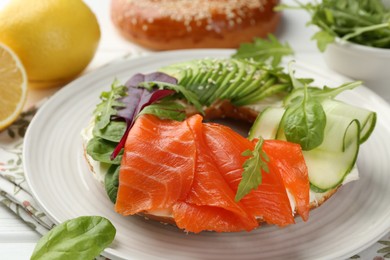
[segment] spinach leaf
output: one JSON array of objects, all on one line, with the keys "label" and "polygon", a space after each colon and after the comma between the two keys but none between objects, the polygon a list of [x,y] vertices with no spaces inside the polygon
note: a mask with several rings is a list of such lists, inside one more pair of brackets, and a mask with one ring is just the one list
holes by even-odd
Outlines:
[{"label": "spinach leaf", "polygon": [[31,260],[47,260],[54,259],[59,260],[63,259],[68,260],[68,259],[77,260],[93,259],[99,255],[105,248],[111,244],[114,239],[116,233],[116,229],[108,219],[97,216],[84,216],[66,221],[55,227],[51,230],[39,240],[31,257]]},{"label": "spinach leaf", "polygon": [[94,137],[88,142],[86,151],[94,160],[105,163],[112,164],[120,164],[123,152],[123,148],[117,157],[113,160],[111,160],[111,155],[117,144],[118,143],[108,141],[103,139],[99,137]]},{"label": "spinach leaf", "polygon": [[302,95],[297,95],[293,97],[287,97],[290,99],[290,103],[287,107],[282,120],[282,125],[287,141],[300,144],[303,150],[310,150],[315,148],[323,142],[325,132],[326,120],[326,115],[321,104],[321,100],[312,96],[306,83],[303,81],[295,77],[292,67],[292,62],[289,65],[289,74],[294,88],[294,92],[302,93]]},{"label": "spinach leaf", "polygon": [[93,130],[93,134],[95,137],[99,137],[108,141],[115,142],[119,142],[121,138],[126,130],[126,122],[122,121],[110,121],[108,125],[105,127],[101,129],[95,125],[94,129]]},{"label": "spinach leaf", "polygon": [[323,141],[325,132],[326,120],[326,115],[321,104],[314,99],[310,99],[304,98],[299,104],[290,106],[286,111],[285,118],[283,121],[284,131],[287,141],[300,144],[303,150],[310,150],[315,148],[320,145]]},{"label": "spinach leaf", "polygon": [[107,172],[105,176],[105,182],[104,180],[105,188],[106,192],[108,196],[113,203],[116,203],[117,194],[119,185],[119,177],[120,165],[111,165]]}]

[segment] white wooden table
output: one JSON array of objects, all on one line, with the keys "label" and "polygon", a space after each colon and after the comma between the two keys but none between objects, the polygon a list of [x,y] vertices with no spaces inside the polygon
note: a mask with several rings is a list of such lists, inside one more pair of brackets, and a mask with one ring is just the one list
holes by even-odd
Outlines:
[{"label": "white wooden table", "polygon": [[[109,8],[110,0],[84,0],[97,16],[101,30],[101,40],[95,57],[84,73],[87,73],[100,66],[117,58],[129,53],[146,52],[150,52],[123,39],[118,33],[111,22]],[[0,259],[29,259],[39,235],[38,235],[4,206],[0,206]],[[314,42],[310,40],[311,36],[316,29],[312,27],[306,28],[304,24],[308,21],[309,17],[306,13],[299,11],[285,11],[283,17],[282,23],[277,34],[281,41],[288,41],[296,53],[296,58],[324,69],[327,69],[321,55],[318,51]],[[28,107],[45,97],[48,97],[58,90],[58,89],[40,90],[34,90],[30,91],[26,105]],[[381,95],[390,101],[390,91],[383,91]],[[0,3],[0,11],[6,3],[10,0],[2,0]],[[283,0],[289,4],[292,0]]]}]

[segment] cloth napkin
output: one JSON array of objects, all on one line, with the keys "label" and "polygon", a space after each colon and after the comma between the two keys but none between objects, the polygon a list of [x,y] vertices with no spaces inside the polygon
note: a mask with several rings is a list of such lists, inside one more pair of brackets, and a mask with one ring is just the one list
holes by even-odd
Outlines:
[{"label": "cloth napkin", "polygon": [[25,177],[24,174],[22,159],[23,145],[23,138],[27,128],[32,118],[35,114],[40,104],[37,104],[21,114],[19,118],[10,126],[0,133],[0,201],[24,221],[28,225],[39,233],[43,235],[55,225],[43,212],[39,207],[32,196]]}]

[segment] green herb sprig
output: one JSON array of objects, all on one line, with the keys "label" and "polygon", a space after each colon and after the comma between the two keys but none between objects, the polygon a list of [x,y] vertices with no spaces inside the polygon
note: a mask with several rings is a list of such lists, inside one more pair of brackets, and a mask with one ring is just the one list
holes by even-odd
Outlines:
[{"label": "green herb sprig", "polygon": [[324,0],[320,2],[316,1],[304,4],[295,0],[296,6],[282,4],[276,7],[277,11],[288,9],[298,9],[307,11],[311,15],[311,19],[307,25],[315,25],[321,30],[313,35],[312,39],[317,41],[318,50],[324,51],[329,43],[333,43],[338,38],[344,41],[348,41],[367,46],[382,48],[390,48],[390,11],[388,11],[380,0]]},{"label": "green herb sprig", "polygon": [[262,182],[262,172],[269,172],[268,164],[269,158],[266,153],[262,149],[264,141],[261,137],[256,144],[254,150],[252,151],[248,149],[242,153],[242,156],[251,156],[243,163],[243,168],[244,170],[242,174],[242,178],[238,186],[235,198],[236,201],[239,201],[252,190],[257,188]]},{"label": "green herb sprig", "polygon": [[288,43],[282,44],[273,34],[269,34],[267,39],[255,38],[252,43],[242,43],[236,53],[232,55],[232,58],[239,59],[250,59],[256,62],[267,64],[269,63],[273,67],[277,67],[280,63],[283,57],[293,55],[294,52]]}]

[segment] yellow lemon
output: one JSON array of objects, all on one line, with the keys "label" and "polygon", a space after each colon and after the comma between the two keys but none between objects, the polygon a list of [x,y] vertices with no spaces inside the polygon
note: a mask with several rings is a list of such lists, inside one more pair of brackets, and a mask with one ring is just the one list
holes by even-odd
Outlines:
[{"label": "yellow lemon", "polygon": [[0,12],[0,41],[12,48],[20,58],[27,72],[28,78],[30,82],[34,82],[43,83],[42,86],[53,85],[66,81],[77,75],[86,67],[93,57],[99,42],[100,36],[100,30],[96,17],[89,8],[80,0],[41,0],[37,1],[25,0],[11,0],[9,4]]},{"label": "yellow lemon", "polygon": [[24,68],[19,59],[13,51],[9,48],[1,44],[0,45],[0,131],[12,123],[17,118],[21,111],[23,107],[24,103],[26,99],[27,87],[27,77]]}]

